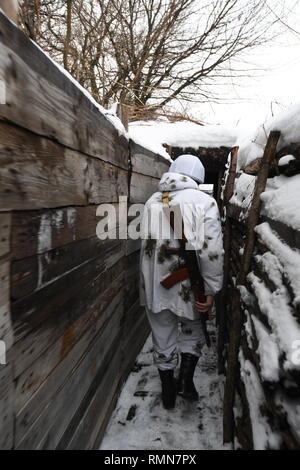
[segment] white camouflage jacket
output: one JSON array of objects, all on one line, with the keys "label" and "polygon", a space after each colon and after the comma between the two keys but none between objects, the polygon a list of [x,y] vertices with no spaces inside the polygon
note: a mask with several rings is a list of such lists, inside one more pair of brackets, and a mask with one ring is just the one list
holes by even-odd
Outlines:
[{"label": "white camouflage jacket", "polygon": [[[184,220],[184,228],[185,234],[190,242],[197,247],[197,257],[205,285],[205,293],[214,295],[222,288],[223,276],[223,251],[222,232],[218,207],[214,198],[201,191],[195,181],[187,176],[169,172],[164,174],[159,184],[159,192],[154,193],[146,203],[142,221],[142,229],[143,237],[141,249],[140,268],[140,297],[141,305],[147,306],[148,309],[155,313],[168,309],[180,317],[195,319],[198,315],[194,308],[194,300],[189,280],[178,283],[169,290],[161,286],[160,282],[173,272],[182,267],[183,261],[176,255],[170,255],[165,252],[166,247],[179,247],[179,241],[174,239],[174,234],[170,227],[170,223],[163,211],[162,192],[169,192],[170,207],[179,206]],[[161,220],[160,227],[158,223],[149,224],[149,213],[160,214]],[[195,232],[197,227],[196,238],[192,239],[187,236],[187,232],[191,229]],[[168,238],[162,239],[161,233],[168,233],[163,230],[169,230]],[[187,206],[193,210],[184,211]]]}]

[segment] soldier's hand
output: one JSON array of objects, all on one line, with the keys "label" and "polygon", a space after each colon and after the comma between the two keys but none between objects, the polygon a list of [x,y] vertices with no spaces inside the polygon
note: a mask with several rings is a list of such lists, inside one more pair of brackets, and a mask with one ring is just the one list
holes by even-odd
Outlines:
[{"label": "soldier's hand", "polygon": [[208,319],[211,320],[213,319],[212,306],[213,308],[214,300],[214,296],[210,295],[207,295],[206,297],[206,301],[205,303],[195,302],[195,307],[198,312],[203,313],[208,313]]}]

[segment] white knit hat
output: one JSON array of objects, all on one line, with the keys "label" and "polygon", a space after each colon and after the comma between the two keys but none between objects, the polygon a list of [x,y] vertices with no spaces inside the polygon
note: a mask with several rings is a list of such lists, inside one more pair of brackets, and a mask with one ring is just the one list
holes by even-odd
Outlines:
[{"label": "white knit hat", "polygon": [[172,163],[169,169],[169,172],[178,173],[190,177],[196,181],[200,184],[204,183],[205,177],[205,171],[204,167],[199,158],[193,155],[181,155]]}]

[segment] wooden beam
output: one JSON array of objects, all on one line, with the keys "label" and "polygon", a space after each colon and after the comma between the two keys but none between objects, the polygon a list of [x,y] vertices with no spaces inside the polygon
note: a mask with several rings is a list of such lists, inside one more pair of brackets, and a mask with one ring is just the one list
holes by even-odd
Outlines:
[{"label": "wooden beam", "polygon": [[216,308],[217,306],[218,332],[218,370],[219,374],[223,374],[225,371],[224,356],[223,358],[224,353],[226,329],[226,316],[227,294],[228,281],[229,271],[230,251],[231,229],[227,209],[228,204],[233,194],[234,188],[234,184],[236,176],[236,172],[239,147],[234,147],[231,152],[230,166],[223,197],[221,213],[222,211],[225,216],[225,207],[226,209],[226,216],[223,241],[224,247],[224,269],[223,286],[221,291],[217,298]]},{"label": "wooden beam", "polygon": [[28,210],[75,205],[98,204],[108,202],[118,202],[119,196],[128,194],[127,171],[114,165],[69,149],[48,139],[39,136],[25,130],[0,121],[0,175],[1,179],[0,196],[0,210]]},{"label": "wooden beam", "polygon": [[235,179],[236,177],[237,164],[238,154],[239,147],[233,147],[231,151],[231,155],[230,166],[227,180],[224,193],[223,201],[223,205],[226,206],[229,202],[232,196],[233,196]]}]

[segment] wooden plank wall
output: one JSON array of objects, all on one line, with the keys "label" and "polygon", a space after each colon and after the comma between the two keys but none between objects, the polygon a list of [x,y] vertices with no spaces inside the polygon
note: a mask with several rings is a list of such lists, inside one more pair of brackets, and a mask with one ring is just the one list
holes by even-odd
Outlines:
[{"label": "wooden plank wall", "polygon": [[138,301],[138,276],[139,242],[123,240],[100,240],[96,235],[96,226],[100,219],[95,215],[98,205],[104,203],[117,204],[120,196],[129,196],[129,203],[143,203],[155,189],[162,173],[168,169],[167,161],[123,137],[89,99],[48,57],[0,13],[0,79],[6,83],[6,103],[0,107],[0,337],[7,344],[7,366],[0,365],[0,449],[90,449],[98,446],[122,385],[148,333],[148,326]]},{"label": "wooden plank wall", "polygon": [[[274,315],[280,315],[284,319],[288,309],[294,322],[295,339],[300,327],[299,305],[295,300],[297,292],[285,274],[287,267],[279,258],[274,245],[267,238],[258,236],[251,266],[251,272],[246,285],[242,292],[242,312],[243,320],[241,345],[239,360],[240,364],[235,397],[235,428],[236,446],[245,449],[253,449],[260,445],[264,448],[291,450],[300,449],[299,415],[300,405],[300,376],[299,365],[285,367],[286,356],[281,334],[285,333],[289,337],[282,322],[282,331],[266,313],[266,309],[273,305]],[[230,264],[227,302],[226,327],[228,333],[232,326],[232,301],[238,273],[240,269],[241,251],[244,246],[246,235],[245,213],[237,206],[230,204],[227,209],[230,226]],[[295,256],[299,256],[299,248],[300,232],[280,222],[261,216],[259,224],[267,223],[279,243],[295,251]],[[269,367],[274,361],[269,341],[278,345],[278,355],[279,373],[277,378],[265,375],[264,369],[267,359]],[[253,276],[268,294],[269,298],[259,298],[252,282]],[[281,295],[284,290],[286,295],[286,309],[278,310],[280,304],[275,301],[277,295]],[[262,428],[266,428],[266,433],[269,437],[266,442],[262,442]],[[262,261],[266,258],[273,261],[272,269]],[[266,332],[263,340],[259,333],[262,329]],[[247,371],[243,370],[244,360],[248,364]],[[261,416],[259,423],[255,419],[259,412]],[[256,410],[255,395],[260,409]],[[287,326],[291,320],[285,319]]]}]

